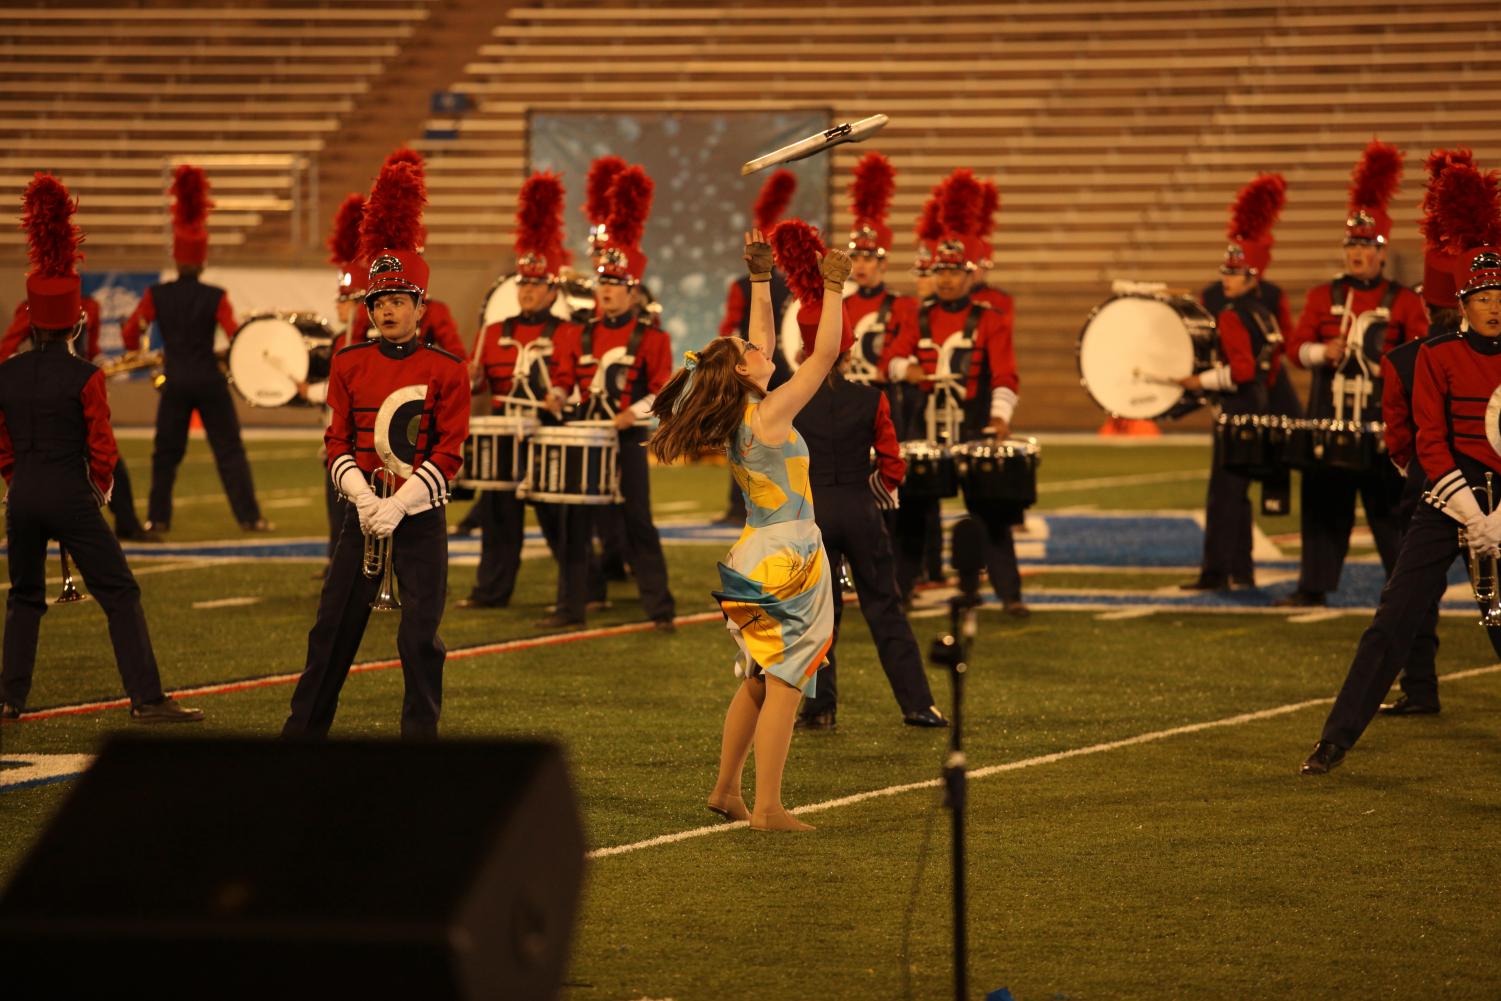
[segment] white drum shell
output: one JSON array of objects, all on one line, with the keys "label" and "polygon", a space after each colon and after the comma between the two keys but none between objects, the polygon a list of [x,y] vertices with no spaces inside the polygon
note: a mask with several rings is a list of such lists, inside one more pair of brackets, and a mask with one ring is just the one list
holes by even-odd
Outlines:
[{"label": "white drum shell", "polygon": [[[527,453],[526,440],[541,427],[535,418],[520,416],[476,416],[470,418],[469,437],[464,449],[464,466],[455,482],[456,486],[473,489],[516,490],[524,478]],[[510,446],[509,461],[506,461],[505,444]]]},{"label": "white drum shell", "polygon": [[1201,306],[1189,299],[1144,295],[1121,295],[1106,301],[1091,314],[1079,338],[1078,358],[1081,381],[1094,400],[1111,415],[1124,418],[1151,419],[1180,415],[1199,405],[1178,382],[1217,355],[1213,320]]}]

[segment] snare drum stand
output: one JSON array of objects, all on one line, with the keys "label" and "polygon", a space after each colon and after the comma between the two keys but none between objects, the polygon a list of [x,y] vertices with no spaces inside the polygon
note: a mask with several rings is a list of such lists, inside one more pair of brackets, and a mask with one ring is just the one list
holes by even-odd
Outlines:
[{"label": "snare drum stand", "polygon": [[961,594],[950,599],[950,631],[934,641],[929,654],[930,661],[948,668],[951,676],[953,697],[951,716],[950,744],[942,772],[945,791],[945,804],[952,814],[952,871],[954,938],[954,997],[959,1001],[967,1000],[967,931],[966,906],[965,811],[967,796],[967,761],[962,747],[963,689],[969,648],[975,633],[975,598]]}]

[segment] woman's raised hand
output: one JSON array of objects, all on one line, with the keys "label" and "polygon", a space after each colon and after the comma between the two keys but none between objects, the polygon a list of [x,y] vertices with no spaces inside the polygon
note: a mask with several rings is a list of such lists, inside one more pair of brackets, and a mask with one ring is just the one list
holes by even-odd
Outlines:
[{"label": "woman's raised hand", "polygon": [[772,249],[761,230],[753,229],[745,234],[745,251],[744,256],[751,281],[756,282],[770,282],[773,263]]},{"label": "woman's raised hand", "polygon": [[819,267],[824,280],[825,289],[829,291],[841,292],[852,268],[852,262],[847,253],[838,249],[831,249],[819,259]]}]

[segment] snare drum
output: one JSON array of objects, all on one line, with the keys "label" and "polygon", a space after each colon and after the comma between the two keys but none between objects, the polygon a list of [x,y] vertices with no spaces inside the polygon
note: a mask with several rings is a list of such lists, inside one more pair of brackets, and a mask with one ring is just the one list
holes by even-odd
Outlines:
[{"label": "snare drum", "polygon": [[1231,472],[1256,480],[1279,477],[1287,468],[1286,455],[1289,436],[1294,422],[1281,415],[1243,414],[1221,414],[1217,419],[1215,433],[1222,467]]},{"label": "snare drum", "polygon": [[1123,294],[1112,297],[1091,312],[1078,341],[1078,362],[1081,384],[1100,407],[1115,417],[1138,419],[1177,419],[1207,403],[1206,395],[1184,389],[1178,381],[1213,365],[1219,354],[1214,318],[1196,300],[1183,296]]},{"label": "snare drum", "polygon": [[979,502],[1000,503],[1024,508],[1034,505],[1037,499],[1036,469],[1040,463],[1040,447],[1035,438],[1002,440],[982,439],[961,444],[955,448],[958,476],[964,492],[967,505],[973,507]]},{"label": "snare drum", "polygon": [[915,498],[945,498],[957,496],[958,482],[955,457],[947,446],[922,440],[912,440],[901,443],[900,450],[907,467],[906,474],[900,489],[903,496]]},{"label": "snare drum", "polygon": [[454,485],[465,489],[516,490],[525,478],[527,452],[525,442],[541,426],[535,418],[520,416],[476,416],[469,420],[469,436],[463,444],[463,467]]},{"label": "snare drum", "polygon": [[619,502],[618,475],[619,434],[610,422],[576,422],[560,426],[540,427],[527,439],[525,475],[517,491],[518,497],[531,501],[564,504],[604,505]]},{"label": "snare drum", "polygon": [[309,404],[297,394],[297,384],[325,381],[330,371],[333,331],[324,319],[310,314],[259,314],[242,324],[230,345],[228,356],[229,380],[236,393],[249,405],[263,407]]},{"label": "snare drum", "polygon": [[1287,465],[1302,470],[1333,469],[1359,473],[1369,471],[1385,459],[1386,449],[1383,422],[1350,422],[1325,419],[1306,419],[1291,422],[1283,457]]}]

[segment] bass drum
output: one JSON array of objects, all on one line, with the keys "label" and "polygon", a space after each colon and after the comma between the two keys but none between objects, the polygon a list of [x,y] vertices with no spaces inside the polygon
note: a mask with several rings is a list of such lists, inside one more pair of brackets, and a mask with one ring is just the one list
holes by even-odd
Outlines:
[{"label": "bass drum", "polygon": [[258,314],[242,324],[231,343],[228,355],[229,380],[236,393],[250,406],[271,407],[308,404],[297,392],[297,384],[319,382],[328,379],[334,334],[326,320],[313,314]]},{"label": "bass drum", "polygon": [[784,310],[778,329],[778,346],[790,370],[794,372],[799,368],[802,345],[801,331],[797,322],[798,302],[794,297],[789,296],[787,305]]},{"label": "bass drum", "polygon": [[1185,390],[1178,381],[1210,366],[1220,358],[1214,318],[1196,301],[1186,296],[1126,294],[1112,297],[1092,311],[1081,332],[1078,344],[1078,364],[1081,383],[1097,404],[1111,416],[1134,419],[1177,419],[1207,404],[1206,394]]},{"label": "bass drum", "polygon": [[[486,293],[480,312],[480,327],[482,331],[489,326],[521,314],[517,293],[518,279],[513,273],[496,281]],[[563,294],[561,290],[553,302],[550,313],[565,321],[572,319],[574,307],[571,294]],[[592,310],[592,299],[588,304]]]}]

